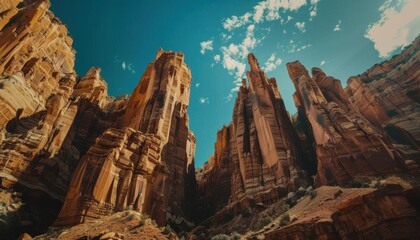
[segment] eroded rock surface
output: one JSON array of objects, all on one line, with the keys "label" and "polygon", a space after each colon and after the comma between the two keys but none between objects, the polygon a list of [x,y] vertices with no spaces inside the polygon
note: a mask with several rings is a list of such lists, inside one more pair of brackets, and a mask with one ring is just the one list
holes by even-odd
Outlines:
[{"label": "eroded rock surface", "polygon": [[420,71],[420,36],[415,41],[401,53],[382,63],[376,64],[365,72],[357,76],[349,78],[347,82],[347,86],[345,90],[355,108],[373,124],[378,128],[383,130],[397,143],[401,145],[400,150],[407,158],[416,159],[420,158]]},{"label": "eroded rock surface", "polygon": [[[154,62],[150,64],[138,85],[131,96],[109,97],[107,84],[100,74],[101,68],[91,68],[84,77],[79,77],[74,71],[75,52],[66,27],[48,9],[51,3],[47,0],[25,1],[6,0],[0,3],[0,178],[2,188],[17,189],[30,195],[35,199],[44,194],[59,201],[64,201],[64,206],[56,222],[57,225],[72,225],[127,209],[132,209],[149,214],[161,225],[168,220],[191,215],[192,209],[188,207],[195,197],[195,179],[194,166],[195,136],[189,131],[187,110],[189,102],[191,74],[182,54],[159,50]],[[55,206],[48,221],[55,218],[60,208]]]},{"label": "eroded rock surface", "polygon": [[205,203],[201,204],[205,213],[217,209],[221,209],[225,204],[229,206],[222,215],[236,215],[251,204],[260,203],[269,203],[277,200],[288,191],[296,190],[300,186],[306,186],[305,175],[300,166],[303,156],[299,151],[297,136],[285,107],[276,82],[274,78],[268,79],[265,74],[260,68],[254,55],[250,54],[248,58],[250,70],[247,74],[249,87],[244,79],[237,97],[233,112],[233,120],[231,124],[222,128],[218,133],[215,145],[215,152],[198,176],[199,188],[199,195]]},{"label": "eroded rock surface", "polygon": [[[126,111],[116,123],[115,128],[109,128],[100,136],[96,139],[93,145],[82,158],[74,174],[62,209],[55,223],[57,225],[72,225],[127,209],[131,209],[148,214],[159,224],[163,224],[173,216],[189,216],[191,209],[185,206],[193,200],[195,188],[194,162],[195,138],[188,126],[188,117],[186,112],[189,102],[189,91],[191,83],[191,76],[189,68],[185,65],[183,54],[179,53],[165,52],[160,49],[154,62],[149,65],[127,103]],[[96,99],[101,99],[103,86],[91,83],[90,79],[81,80],[79,85],[86,86],[83,91],[76,88],[77,93],[82,96],[86,94],[100,106],[107,105]]]},{"label": "eroded rock surface", "polygon": [[315,185],[326,185],[345,184],[351,182],[356,176],[368,176],[393,173],[405,170],[404,160],[388,139],[373,127],[352,105],[338,80],[328,76],[318,68],[313,68],[311,77],[305,67],[298,62],[287,63],[288,71],[297,91],[294,95],[295,104],[298,109],[298,114],[303,117],[307,127],[306,131],[310,136],[309,140],[313,140],[317,161],[317,173],[315,181]]}]

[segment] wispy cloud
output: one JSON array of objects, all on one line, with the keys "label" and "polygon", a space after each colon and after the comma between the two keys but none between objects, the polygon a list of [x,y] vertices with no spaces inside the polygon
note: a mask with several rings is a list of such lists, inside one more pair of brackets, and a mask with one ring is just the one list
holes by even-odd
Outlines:
[{"label": "wispy cloud", "polygon": [[379,53],[379,57],[387,57],[396,49],[409,45],[420,33],[420,17],[419,13],[420,5],[420,0],[387,0],[379,9],[381,16],[380,20],[370,25],[367,30],[365,36],[374,43],[374,47]]},{"label": "wispy cloud", "polygon": [[310,21],[314,20],[312,19],[317,16],[317,10],[318,12],[317,6],[317,2],[318,4],[319,0],[311,0],[310,3],[311,1],[311,6],[309,8],[309,12],[310,10],[309,14],[310,16],[309,21]]},{"label": "wispy cloud", "polygon": [[[298,10],[304,6],[310,4],[306,10],[311,18],[315,17],[317,9],[316,6],[319,0],[263,0],[254,5],[254,6],[241,14],[229,16],[221,21],[223,29],[220,35],[220,47],[214,47],[215,49],[220,50],[220,54],[213,55],[214,62],[210,66],[220,62],[223,66],[233,78],[232,83],[233,85],[226,99],[227,101],[231,100],[235,92],[238,91],[242,80],[245,76],[247,56],[252,51],[258,46],[262,45],[264,40],[270,33],[270,28],[261,24],[265,22],[279,21],[281,25],[285,25],[293,19],[292,15]],[[273,71],[277,66],[281,64],[281,59],[277,58],[274,52],[274,58],[270,57],[267,61],[265,67],[266,71]],[[217,38],[214,44],[212,39],[201,43],[201,53],[203,54],[213,49],[213,44],[217,45]],[[300,32],[306,32],[307,22],[301,21],[295,24],[299,31],[290,32],[290,35],[294,35]],[[310,46],[310,44],[298,46],[296,43],[292,51],[301,51]],[[284,34],[288,33],[284,30]]]},{"label": "wispy cloud", "polygon": [[199,99],[199,103],[202,104],[209,104],[210,102],[209,103],[209,98],[207,97],[200,97]]},{"label": "wispy cloud", "polygon": [[[253,7],[253,11],[247,12],[240,16],[236,16],[234,15],[225,19],[222,23],[225,30],[231,31],[235,29],[239,28],[248,24],[256,24],[261,23],[265,21],[272,21],[276,20],[281,19],[280,10],[287,11],[295,11],[307,4],[307,0],[266,0],[260,2]],[[310,1],[315,3],[319,1]]]},{"label": "wispy cloud", "polygon": [[274,53],[272,53],[270,57],[269,57],[265,63],[265,67],[263,69],[264,71],[269,72],[273,71],[274,70],[282,63],[282,59],[278,58],[276,58],[276,54]]},{"label": "wispy cloud", "polygon": [[339,31],[341,31],[341,20],[339,20],[339,21],[335,26],[333,30],[334,32]]},{"label": "wispy cloud", "polygon": [[213,40],[207,40],[209,41],[204,41],[200,43],[201,48],[200,53],[204,55],[206,51],[212,51],[213,49]]},{"label": "wispy cloud", "polygon": [[228,18],[223,22],[223,26],[225,30],[231,31],[235,29],[243,26],[250,22],[250,19],[252,15],[250,12],[248,12],[243,15],[239,17],[235,16]]},{"label": "wispy cloud", "polygon": [[127,71],[133,74],[137,73],[136,72],[136,71],[133,64],[127,61],[119,59],[119,57],[115,56],[114,59],[115,63],[116,63],[120,66],[123,71]]},{"label": "wispy cloud", "polygon": [[320,62],[320,66],[323,66],[326,62],[327,61],[323,60]]},{"label": "wispy cloud", "polygon": [[296,22],[295,25],[300,31],[304,33],[306,31],[305,26],[305,22]]},{"label": "wispy cloud", "polygon": [[200,83],[196,83],[195,86],[197,89],[200,85]]},{"label": "wispy cloud", "polygon": [[[306,44],[301,45],[302,43],[300,42],[296,43],[292,40],[290,40],[288,45],[287,45],[286,49],[288,53],[293,53],[302,51],[312,46],[312,44]],[[283,50],[284,53],[284,45],[281,45],[281,47]]]},{"label": "wispy cloud", "polygon": [[245,60],[250,51],[255,48],[259,41],[254,35],[255,25],[252,24],[247,27],[246,35],[242,42],[238,44],[231,43],[229,46],[222,46],[221,48],[223,56],[223,67],[228,70],[230,75],[234,75],[236,80],[240,79],[244,76],[246,65]]},{"label": "wispy cloud", "polygon": [[218,54],[214,56],[214,59],[216,63],[220,62],[221,58],[222,57]]}]

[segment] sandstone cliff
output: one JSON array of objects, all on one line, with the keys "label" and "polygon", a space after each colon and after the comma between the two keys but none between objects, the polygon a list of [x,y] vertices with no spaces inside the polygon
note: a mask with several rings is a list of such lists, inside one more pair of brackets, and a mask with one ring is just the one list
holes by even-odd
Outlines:
[{"label": "sandstone cliff", "polygon": [[294,95],[295,104],[299,113],[307,123],[307,131],[313,140],[317,161],[317,171],[315,185],[333,185],[338,184],[342,185],[350,182],[359,176],[368,176],[393,173],[403,171],[405,167],[402,158],[387,138],[383,137],[370,123],[355,110],[340,84],[339,80],[329,77],[318,68],[313,68],[311,77],[305,67],[298,62],[287,63],[288,71],[297,91]]},{"label": "sandstone cliff", "polygon": [[[91,68],[82,79],[74,71],[75,51],[72,47],[72,40],[66,28],[48,9],[51,3],[47,0],[27,1],[9,1],[0,2],[0,180],[2,188],[18,189],[30,198],[39,201],[47,196],[65,202],[56,224],[60,225],[76,224],[87,220],[130,208],[149,214],[160,224],[174,219],[191,215],[191,209],[186,205],[194,199],[195,183],[194,164],[195,138],[188,126],[188,116],[186,112],[188,107],[191,81],[191,74],[182,53],[159,51],[154,62],[150,64],[138,85],[131,96],[108,97],[107,84],[100,74],[101,68]],[[60,209],[54,206],[51,212],[45,219],[45,226],[49,226]]]},{"label": "sandstone cliff", "polygon": [[[189,68],[185,65],[183,54],[179,53],[165,52],[160,49],[154,62],[149,65],[128,101],[124,114],[120,117],[115,126],[104,131],[81,159],[79,164],[75,171],[61,211],[55,223],[57,225],[72,225],[127,209],[131,209],[148,214],[159,224],[164,224],[173,217],[189,215],[189,209],[182,205],[192,201],[194,189],[194,164],[193,159],[195,148],[195,137],[188,129],[188,117],[186,112],[189,102],[189,91],[191,83],[191,76]],[[103,85],[94,85],[89,78],[79,83],[85,88],[75,88],[75,92],[83,96],[87,94],[93,100],[100,99],[103,94]]]},{"label": "sandstone cliff", "polygon": [[227,205],[229,206],[221,212],[221,216],[236,215],[251,204],[260,203],[271,203],[279,199],[287,193],[307,184],[305,174],[302,170],[301,166],[304,155],[299,152],[298,138],[285,107],[276,82],[274,78],[268,79],[265,74],[260,68],[254,55],[250,54],[248,58],[250,70],[247,74],[249,87],[244,79],[234,106],[232,123],[218,132],[214,155],[210,159],[198,177],[199,189],[199,195],[204,203],[199,205],[206,209],[200,209],[209,215],[212,211],[220,209]]},{"label": "sandstone cliff", "polygon": [[415,41],[400,54],[393,57],[391,59],[375,65],[365,72],[357,76],[349,78],[347,82],[347,86],[345,90],[351,101],[361,114],[367,118],[377,128],[381,129],[397,143],[400,144],[399,149],[408,159],[419,159],[420,141],[420,55],[419,49],[420,47],[420,36]]}]

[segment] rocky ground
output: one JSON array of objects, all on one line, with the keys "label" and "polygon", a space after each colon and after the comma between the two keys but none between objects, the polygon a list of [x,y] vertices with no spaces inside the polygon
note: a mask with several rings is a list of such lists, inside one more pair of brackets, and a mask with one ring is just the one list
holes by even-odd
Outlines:
[{"label": "rocky ground", "polygon": [[122,239],[126,240],[135,239],[153,240],[174,239],[178,239],[176,235],[169,226],[161,228],[157,226],[155,222],[148,217],[137,212],[129,210],[129,211],[120,212],[110,216],[86,223],[67,228],[56,228],[52,227],[48,229],[47,233],[33,238],[41,240],[47,239],[77,239],[81,240],[96,239],[104,240],[107,239]]}]

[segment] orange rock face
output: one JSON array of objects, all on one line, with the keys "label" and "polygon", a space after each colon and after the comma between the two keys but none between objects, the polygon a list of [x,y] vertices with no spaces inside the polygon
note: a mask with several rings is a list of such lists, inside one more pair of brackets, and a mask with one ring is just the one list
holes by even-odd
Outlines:
[{"label": "orange rock face", "polygon": [[[412,197],[398,185],[392,185],[380,190],[368,189],[341,189],[338,187],[329,187],[323,186],[317,190],[318,194],[314,199],[305,198],[293,208],[288,213],[291,219],[290,223],[286,227],[280,224],[274,223],[275,226],[256,233],[254,237],[261,235],[270,240],[297,239],[393,239],[397,238],[408,239],[415,239],[420,237],[419,233],[417,230],[420,225],[417,216],[416,210],[410,202],[418,200]],[[253,239],[250,235],[248,239]]]},{"label": "orange rock face", "polygon": [[[299,167],[302,157],[298,149],[297,136],[285,107],[274,78],[268,80],[265,74],[260,68],[254,55],[250,54],[248,58],[251,69],[247,74],[249,87],[244,79],[235,103],[232,123],[218,132],[214,155],[210,159],[198,177],[199,187],[199,195],[206,204],[199,204],[207,208],[202,211],[208,212],[212,210],[219,209],[228,204],[238,211],[247,205],[246,201],[268,203],[276,200],[288,190],[292,191],[306,184],[303,171]],[[233,207],[237,202],[241,202],[242,207]]]},{"label": "orange rock face", "polygon": [[[194,182],[194,164],[193,159],[195,148],[195,137],[188,129],[188,117],[186,112],[189,102],[189,91],[191,83],[191,76],[189,68],[185,65],[183,54],[179,53],[166,52],[159,50],[155,61],[149,65],[136,88],[128,101],[126,111],[117,122],[115,128],[109,128],[100,136],[96,139],[95,143],[82,158],[74,174],[62,209],[55,223],[57,225],[71,225],[126,209],[130,209],[149,214],[159,224],[163,224],[173,216],[188,216],[188,209],[184,205],[192,198],[195,187]],[[81,96],[88,95],[89,99],[97,101],[103,94],[104,86],[96,83],[89,78],[82,79],[78,85],[84,86],[80,90],[76,87],[75,92]],[[98,101],[99,106],[107,104]],[[93,69],[89,73],[96,74]]]},{"label": "orange rock face", "polygon": [[0,3],[0,102],[0,179],[2,187],[11,188],[17,183],[28,189],[38,189],[57,199],[64,200],[64,206],[56,222],[57,225],[71,225],[126,209],[132,209],[149,214],[161,225],[169,219],[191,215],[191,209],[185,206],[194,198],[195,184],[194,164],[195,138],[189,129],[187,112],[191,81],[191,74],[182,53],[159,51],[154,62],[149,65],[139,84],[131,96],[109,97],[107,93],[107,84],[100,74],[101,68],[91,68],[82,79],[74,73],[75,52],[72,47],[72,40],[63,24],[48,10],[50,3],[46,0],[26,2],[7,0]]},{"label": "orange rock face", "polygon": [[358,176],[368,176],[397,172],[405,169],[399,154],[386,138],[373,128],[369,122],[357,112],[350,102],[339,81],[331,77],[327,77],[320,69],[314,68],[310,77],[305,67],[298,62],[287,63],[288,72],[296,88],[294,99],[299,112],[309,124],[309,131],[313,137],[317,160],[317,166],[316,185],[323,185],[346,184]]},{"label": "orange rock face", "polygon": [[409,47],[400,54],[395,56],[389,60],[375,65],[365,72],[357,76],[349,78],[348,85],[345,90],[354,106],[376,127],[382,129],[397,143],[407,147],[400,149],[406,157],[412,159],[420,159],[420,97],[420,53],[418,50],[420,46],[420,36]]}]

